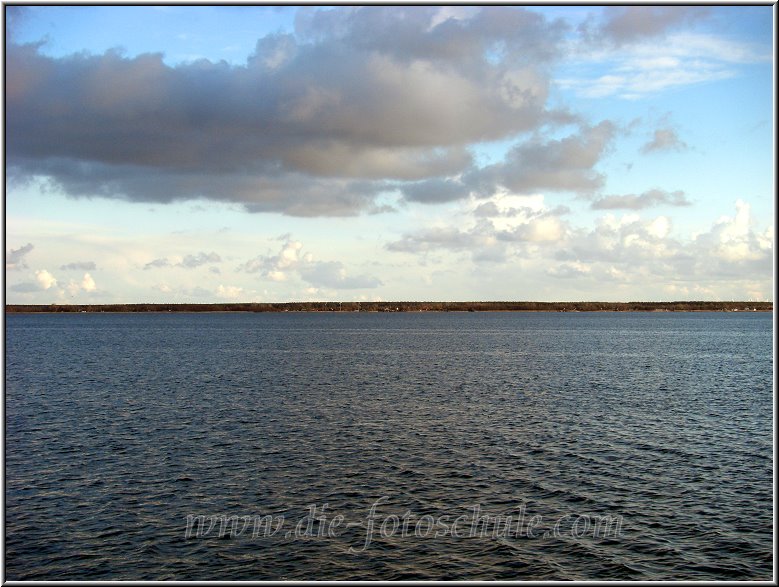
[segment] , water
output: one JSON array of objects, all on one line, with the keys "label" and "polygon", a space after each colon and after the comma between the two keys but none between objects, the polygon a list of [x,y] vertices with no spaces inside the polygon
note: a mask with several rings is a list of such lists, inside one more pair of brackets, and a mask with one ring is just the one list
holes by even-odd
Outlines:
[{"label": ", water", "polygon": [[587,579],[772,579],[772,315],[759,313],[657,313],[177,314],[11,314],[6,317],[6,579],[11,580],[513,579],[518,580]]}]

